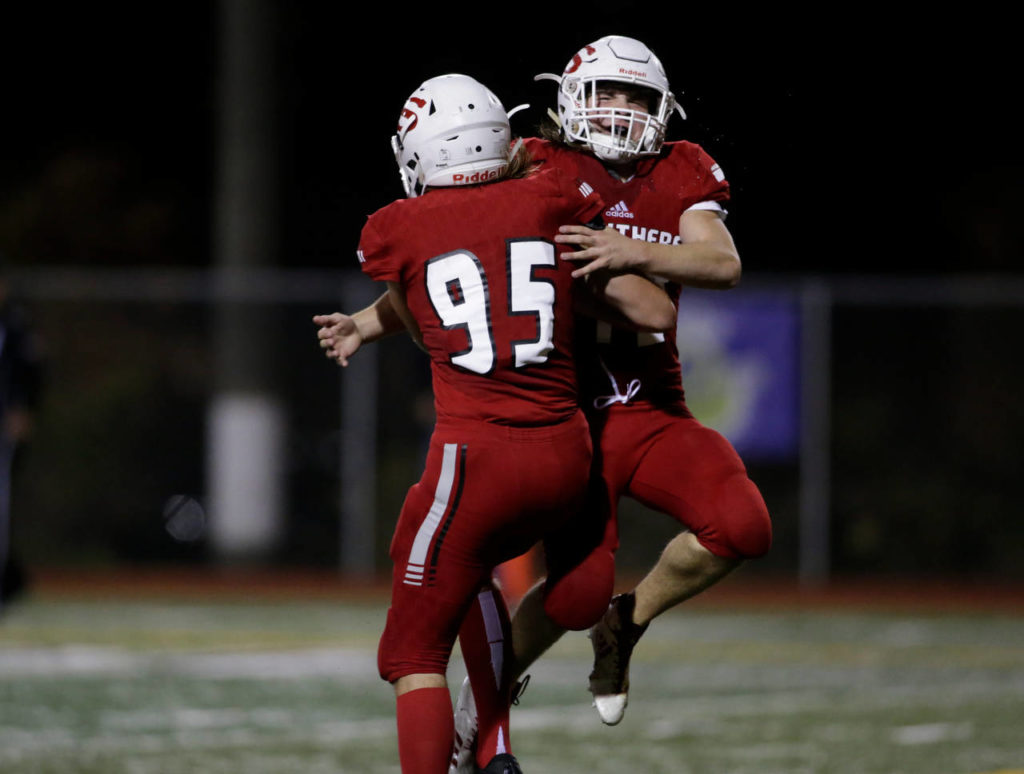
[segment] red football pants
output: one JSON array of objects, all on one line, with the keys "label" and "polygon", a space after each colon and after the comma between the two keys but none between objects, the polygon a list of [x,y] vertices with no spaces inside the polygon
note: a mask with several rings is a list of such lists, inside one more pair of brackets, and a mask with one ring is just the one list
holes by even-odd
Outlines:
[{"label": "red football pants", "polygon": [[377,656],[381,676],[389,682],[413,673],[444,673],[463,618],[474,597],[496,565],[528,550],[580,511],[586,495],[591,459],[591,439],[582,413],[555,427],[511,428],[483,423],[454,423],[437,426],[432,437],[425,470],[421,480],[408,491],[389,552],[394,564],[391,606]]}]

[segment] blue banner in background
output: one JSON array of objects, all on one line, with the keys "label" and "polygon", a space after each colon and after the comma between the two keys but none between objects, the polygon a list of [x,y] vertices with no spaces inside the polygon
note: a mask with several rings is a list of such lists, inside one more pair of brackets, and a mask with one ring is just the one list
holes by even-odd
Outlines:
[{"label": "blue banner in background", "polygon": [[799,449],[799,309],[795,297],[790,294],[765,292],[713,292],[684,289],[680,302],[677,340],[688,407],[702,423],[717,430],[727,437],[746,462],[795,460]]}]

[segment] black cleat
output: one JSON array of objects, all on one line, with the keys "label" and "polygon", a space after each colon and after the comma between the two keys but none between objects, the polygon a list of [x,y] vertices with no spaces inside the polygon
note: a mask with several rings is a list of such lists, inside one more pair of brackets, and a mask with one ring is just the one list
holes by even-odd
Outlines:
[{"label": "black cleat", "polygon": [[[460,688],[454,710],[454,744],[448,774],[474,774],[478,771],[475,760],[478,726],[476,706],[469,679],[465,678]],[[530,675],[526,675],[523,679],[512,684],[511,703],[517,705],[530,679]]]},{"label": "black cleat", "polygon": [[515,757],[508,753],[504,753],[495,756],[489,763],[486,768],[477,770],[477,774],[522,774],[522,771]]}]

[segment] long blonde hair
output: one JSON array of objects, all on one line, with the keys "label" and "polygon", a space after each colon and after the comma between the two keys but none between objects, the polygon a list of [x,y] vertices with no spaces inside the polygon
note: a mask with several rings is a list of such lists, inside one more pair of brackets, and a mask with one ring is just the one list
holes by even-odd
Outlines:
[{"label": "long blonde hair", "polygon": [[577,150],[583,152],[587,152],[588,148],[582,143],[568,141],[562,130],[560,121],[556,114],[549,108],[546,114],[537,127],[537,133],[540,138],[573,150]]},{"label": "long blonde hair", "polygon": [[527,176],[537,169],[532,155],[527,149],[520,139],[514,144],[512,154],[508,166],[496,180],[520,179]]}]

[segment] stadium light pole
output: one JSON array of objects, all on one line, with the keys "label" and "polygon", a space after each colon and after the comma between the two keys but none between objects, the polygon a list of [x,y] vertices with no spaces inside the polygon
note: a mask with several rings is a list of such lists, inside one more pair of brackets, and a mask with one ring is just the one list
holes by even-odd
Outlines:
[{"label": "stadium light pole", "polygon": [[275,4],[269,0],[220,0],[220,18],[213,254],[217,304],[214,315],[216,384],[207,415],[207,477],[211,543],[220,559],[233,562],[260,560],[268,556],[281,538],[284,503],[284,450],[286,423],[275,380],[277,326],[273,306],[246,301],[243,291],[253,270],[275,264],[278,247],[276,98]]}]

